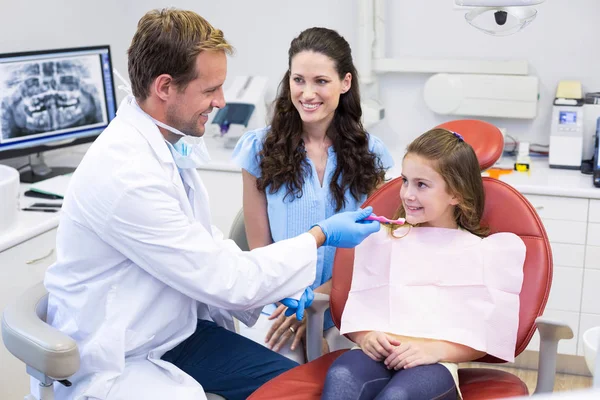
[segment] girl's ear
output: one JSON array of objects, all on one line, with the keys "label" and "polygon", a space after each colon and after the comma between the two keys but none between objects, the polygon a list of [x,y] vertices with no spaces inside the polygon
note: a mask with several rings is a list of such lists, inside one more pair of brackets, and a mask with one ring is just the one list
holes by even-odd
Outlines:
[{"label": "girl's ear", "polygon": [[456,206],[461,203],[461,199],[460,197],[456,195],[452,195],[450,199],[450,205]]}]

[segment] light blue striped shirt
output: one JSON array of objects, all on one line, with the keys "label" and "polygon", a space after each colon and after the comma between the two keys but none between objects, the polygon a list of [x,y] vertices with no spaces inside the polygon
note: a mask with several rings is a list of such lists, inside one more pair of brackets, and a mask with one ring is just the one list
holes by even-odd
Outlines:
[{"label": "light blue striped shirt", "polygon": [[[305,175],[302,190],[302,197],[289,196],[285,197],[287,189],[285,184],[275,193],[270,193],[268,187],[266,193],[269,223],[272,238],[274,242],[297,236],[305,232],[313,225],[335,214],[335,202],[329,190],[331,179],[335,171],[337,163],[337,157],[332,145],[328,150],[328,159],[326,164],[322,187],[319,181],[315,167],[311,160],[307,158],[310,171]],[[259,154],[262,149],[265,137],[268,131],[268,127],[246,132],[238,142],[233,152],[233,161],[255,177],[261,177]],[[336,248],[323,246],[318,249],[317,268],[316,278],[311,287],[316,288],[331,279],[334,258]],[[369,150],[378,156],[382,166],[387,170],[393,166],[394,162],[386,147],[379,138],[369,134]],[[345,205],[340,212],[356,210],[367,199],[365,194],[357,201],[348,190],[345,191]],[[324,329],[334,326],[328,309],[325,320]]]}]

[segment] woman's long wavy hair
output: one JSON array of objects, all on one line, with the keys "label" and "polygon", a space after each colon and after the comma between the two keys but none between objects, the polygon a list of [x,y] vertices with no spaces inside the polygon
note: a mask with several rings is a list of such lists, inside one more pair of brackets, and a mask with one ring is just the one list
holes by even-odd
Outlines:
[{"label": "woman's long wavy hair", "polygon": [[[432,166],[442,177],[446,183],[448,192],[459,199],[454,215],[458,226],[478,236],[483,237],[488,236],[489,228],[481,226],[481,219],[484,211],[485,197],[479,162],[473,148],[460,137],[446,129],[437,128],[423,134],[409,144],[405,157],[410,154],[414,154],[432,162]],[[405,218],[406,214],[402,202],[395,214],[395,218]],[[391,231],[400,226],[390,227]]]},{"label": "woman's long wavy hair", "polygon": [[340,80],[350,73],[352,77],[351,88],[345,93],[341,94],[339,104],[327,132],[337,156],[337,165],[330,184],[330,189],[337,212],[345,206],[344,195],[347,189],[355,199],[359,200],[362,195],[369,194],[384,180],[385,171],[378,157],[369,150],[367,134],[362,126],[358,75],[352,60],[350,47],[346,40],[335,31],[324,28],[311,28],[304,31],[291,42],[288,61],[288,70],[280,83],[277,97],[274,103],[274,113],[269,131],[266,137],[260,156],[261,175],[257,180],[257,188],[264,192],[276,193],[284,184],[287,191],[285,196],[301,197],[305,174],[311,171],[307,161],[303,138],[303,123],[299,114],[291,100],[290,87],[290,70],[293,57],[299,53],[306,51],[322,54],[333,60]]}]

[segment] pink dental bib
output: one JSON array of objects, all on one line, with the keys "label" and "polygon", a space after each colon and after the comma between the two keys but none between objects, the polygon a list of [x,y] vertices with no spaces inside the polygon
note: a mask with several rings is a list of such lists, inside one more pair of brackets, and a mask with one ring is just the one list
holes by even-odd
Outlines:
[{"label": "pink dental bib", "polygon": [[[341,322],[341,333],[376,330],[398,335],[443,340],[461,344],[511,362],[514,358],[519,319],[519,295],[522,284],[526,247],[519,237],[511,233],[497,233],[483,239],[466,231],[456,229],[413,227],[407,235],[399,239],[391,237],[388,230],[383,228],[356,247],[352,284]],[[406,234],[408,226],[396,230],[398,236]]]}]

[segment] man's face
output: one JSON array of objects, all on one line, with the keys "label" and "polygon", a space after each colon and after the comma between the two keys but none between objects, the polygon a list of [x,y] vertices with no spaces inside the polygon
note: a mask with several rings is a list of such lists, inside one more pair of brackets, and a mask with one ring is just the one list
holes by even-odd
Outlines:
[{"label": "man's face", "polygon": [[203,51],[196,57],[196,67],[197,77],[193,80],[182,90],[178,90],[171,102],[167,105],[166,118],[166,123],[188,135],[199,137],[205,133],[205,125],[208,120],[208,116],[215,108],[223,108],[225,104],[222,86],[225,80],[227,71],[227,63],[226,54],[222,51]]}]

